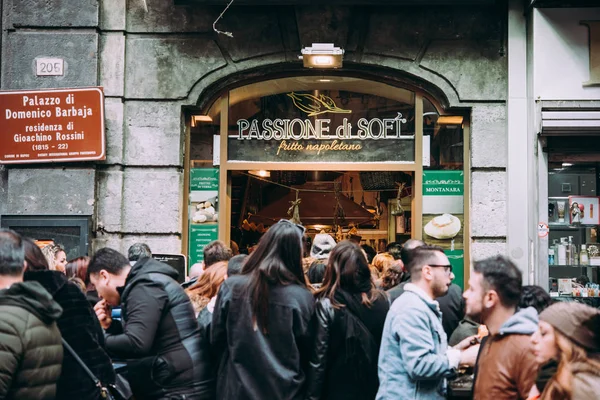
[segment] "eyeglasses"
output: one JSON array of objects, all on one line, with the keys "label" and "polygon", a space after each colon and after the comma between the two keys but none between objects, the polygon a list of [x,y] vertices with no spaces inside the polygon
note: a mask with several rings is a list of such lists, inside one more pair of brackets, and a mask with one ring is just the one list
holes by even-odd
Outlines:
[{"label": "eyeglasses", "polygon": [[451,264],[443,265],[441,265],[429,264],[430,267],[439,268],[444,268],[444,273],[445,271],[446,275],[450,275],[452,272],[453,268]]},{"label": "eyeglasses", "polygon": [[278,221],[277,224],[288,224],[296,227],[300,230],[301,234],[301,236],[303,236],[306,230],[305,227],[299,224],[294,223],[289,220],[285,219],[282,219]]}]

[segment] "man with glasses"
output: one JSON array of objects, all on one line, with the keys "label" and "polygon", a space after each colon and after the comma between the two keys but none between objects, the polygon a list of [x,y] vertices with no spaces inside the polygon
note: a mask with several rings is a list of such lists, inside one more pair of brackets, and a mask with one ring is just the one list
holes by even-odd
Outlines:
[{"label": "man with glasses", "polygon": [[476,262],[469,280],[469,288],[463,295],[466,301],[466,312],[469,317],[487,326],[489,334],[481,344],[482,350],[477,363],[474,388],[474,399],[492,399],[496,400],[511,399],[527,399],[535,382],[538,366],[532,351],[530,337],[538,328],[538,313],[533,307],[518,310],[522,289],[522,273],[507,257],[497,256]]},{"label": "man with glasses", "polygon": [[470,346],[472,338],[468,338],[453,348],[448,348],[447,337],[442,325],[441,314],[438,303],[434,299],[447,293],[454,277],[449,260],[440,247],[423,245],[411,251],[411,259],[407,267],[411,275],[411,282],[405,285],[405,291],[399,299],[394,302],[386,318],[379,357],[379,374],[380,386],[376,399],[381,400],[407,398],[432,399],[445,399],[447,391],[447,378],[454,376],[459,365],[472,366],[475,361],[479,346]]}]

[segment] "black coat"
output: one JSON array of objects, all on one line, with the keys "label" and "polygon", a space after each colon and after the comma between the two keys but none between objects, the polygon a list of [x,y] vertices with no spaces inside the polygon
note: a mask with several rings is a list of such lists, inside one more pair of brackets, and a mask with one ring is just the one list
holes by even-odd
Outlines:
[{"label": "black coat", "polygon": [[305,380],[311,337],[310,323],[314,310],[314,299],[309,290],[299,284],[279,285],[269,285],[269,297],[267,333],[263,333],[263,329],[255,329],[253,322],[251,305],[247,291],[249,280],[247,275],[235,275],[222,283],[215,307],[211,329],[211,342],[220,358],[220,363],[217,378],[217,399],[222,400],[270,399],[287,400],[299,400],[304,398]]},{"label": "black coat", "polygon": [[462,319],[465,317],[465,307],[460,286],[452,283],[446,295],[436,298],[439,304],[442,315],[442,324],[448,338],[450,338]]},{"label": "black coat", "polygon": [[[307,398],[311,400],[325,399],[330,400],[338,399],[343,400],[367,400],[375,398],[378,388],[377,369],[379,349],[386,316],[389,309],[389,301],[382,292],[369,307],[360,303],[360,296],[354,302],[358,312],[351,312],[348,307],[334,308],[328,298],[318,299],[316,306],[317,328],[313,343],[308,376],[308,389]],[[358,318],[363,323],[357,326],[354,318]],[[351,344],[353,339],[358,341],[358,346]]]},{"label": "black coat", "polygon": [[[35,281],[39,283],[52,295],[54,299],[63,309],[63,314],[58,318],[57,324],[62,336],[99,380],[104,384],[114,383],[115,375],[111,361],[104,349],[103,333],[98,321],[84,294],[77,285],[69,282],[63,273],[56,271],[26,271],[24,277],[24,281]],[[57,385],[56,399],[71,399],[92,400],[101,399],[99,390],[73,357],[65,350],[61,375]]]},{"label": "black coat", "polygon": [[210,399],[209,383],[200,361],[201,353],[199,328],[192,305],[187,295],[176,280],[177,271],[170,266],[149,258],[144,258],[136,263],[129,272],[124,287],[119,289],[121,293],[121,324],[114,320],[106,333],[106,347],[110,354],[120,359],[127,360],[127,376],[135,397],[146,400],[166,398]]}]

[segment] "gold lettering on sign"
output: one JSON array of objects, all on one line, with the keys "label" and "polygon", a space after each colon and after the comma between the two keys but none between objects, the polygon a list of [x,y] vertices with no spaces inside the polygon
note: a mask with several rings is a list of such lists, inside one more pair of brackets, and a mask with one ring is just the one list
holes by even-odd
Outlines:
[{"label": "gold lettering on sign", "polygon": [[600,85],[600,21],[581,21],[580,24],[588,26],[589,32],[589,41],[590,77],[589,81],[583,83],[583,86],[595,86]]},{"label": "gold lettering on sign", "polygon": [[302,111],[306,113],[310,117],[326,113],[352,113],[352,110],[347,109],[343,109],[337,106],[331,97],[321,94],[318,97],[311,94],[303,94],[292,92],[287,94],[292,100],[295,106]]}]

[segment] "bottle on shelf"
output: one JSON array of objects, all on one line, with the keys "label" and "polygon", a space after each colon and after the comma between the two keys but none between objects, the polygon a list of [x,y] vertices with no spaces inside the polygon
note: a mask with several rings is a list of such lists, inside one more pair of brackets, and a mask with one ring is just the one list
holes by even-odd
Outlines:
[{"label": "bottle on shelf", "polygon": [[589,265],[589,256],[587,252],[586,244],[582,244],[581,246],[580,259],[580,264],[583,265]]},{"label": "bottle on shelf", "polygon": [[571,265],[578,265],[579,261],[578,259],[577,246],[573,244],[573,236],[569,236],[568,243],[568,248],[567,253],[569,258],[568,260],[568,264]]},{"label": "bottle on shelf", "polygon": [[557,250],[558,261],[558,265],[567,265],[567,258],[566,249],[567,247],[566,242],[566,238],[560,238],[560,242],[557,246],[558,252]]},{"label": "bottle on shelf", "polygon": [[555,265],[554,249],[552,248],[550,248],[548,252],[548,264],[551,265]]}]

